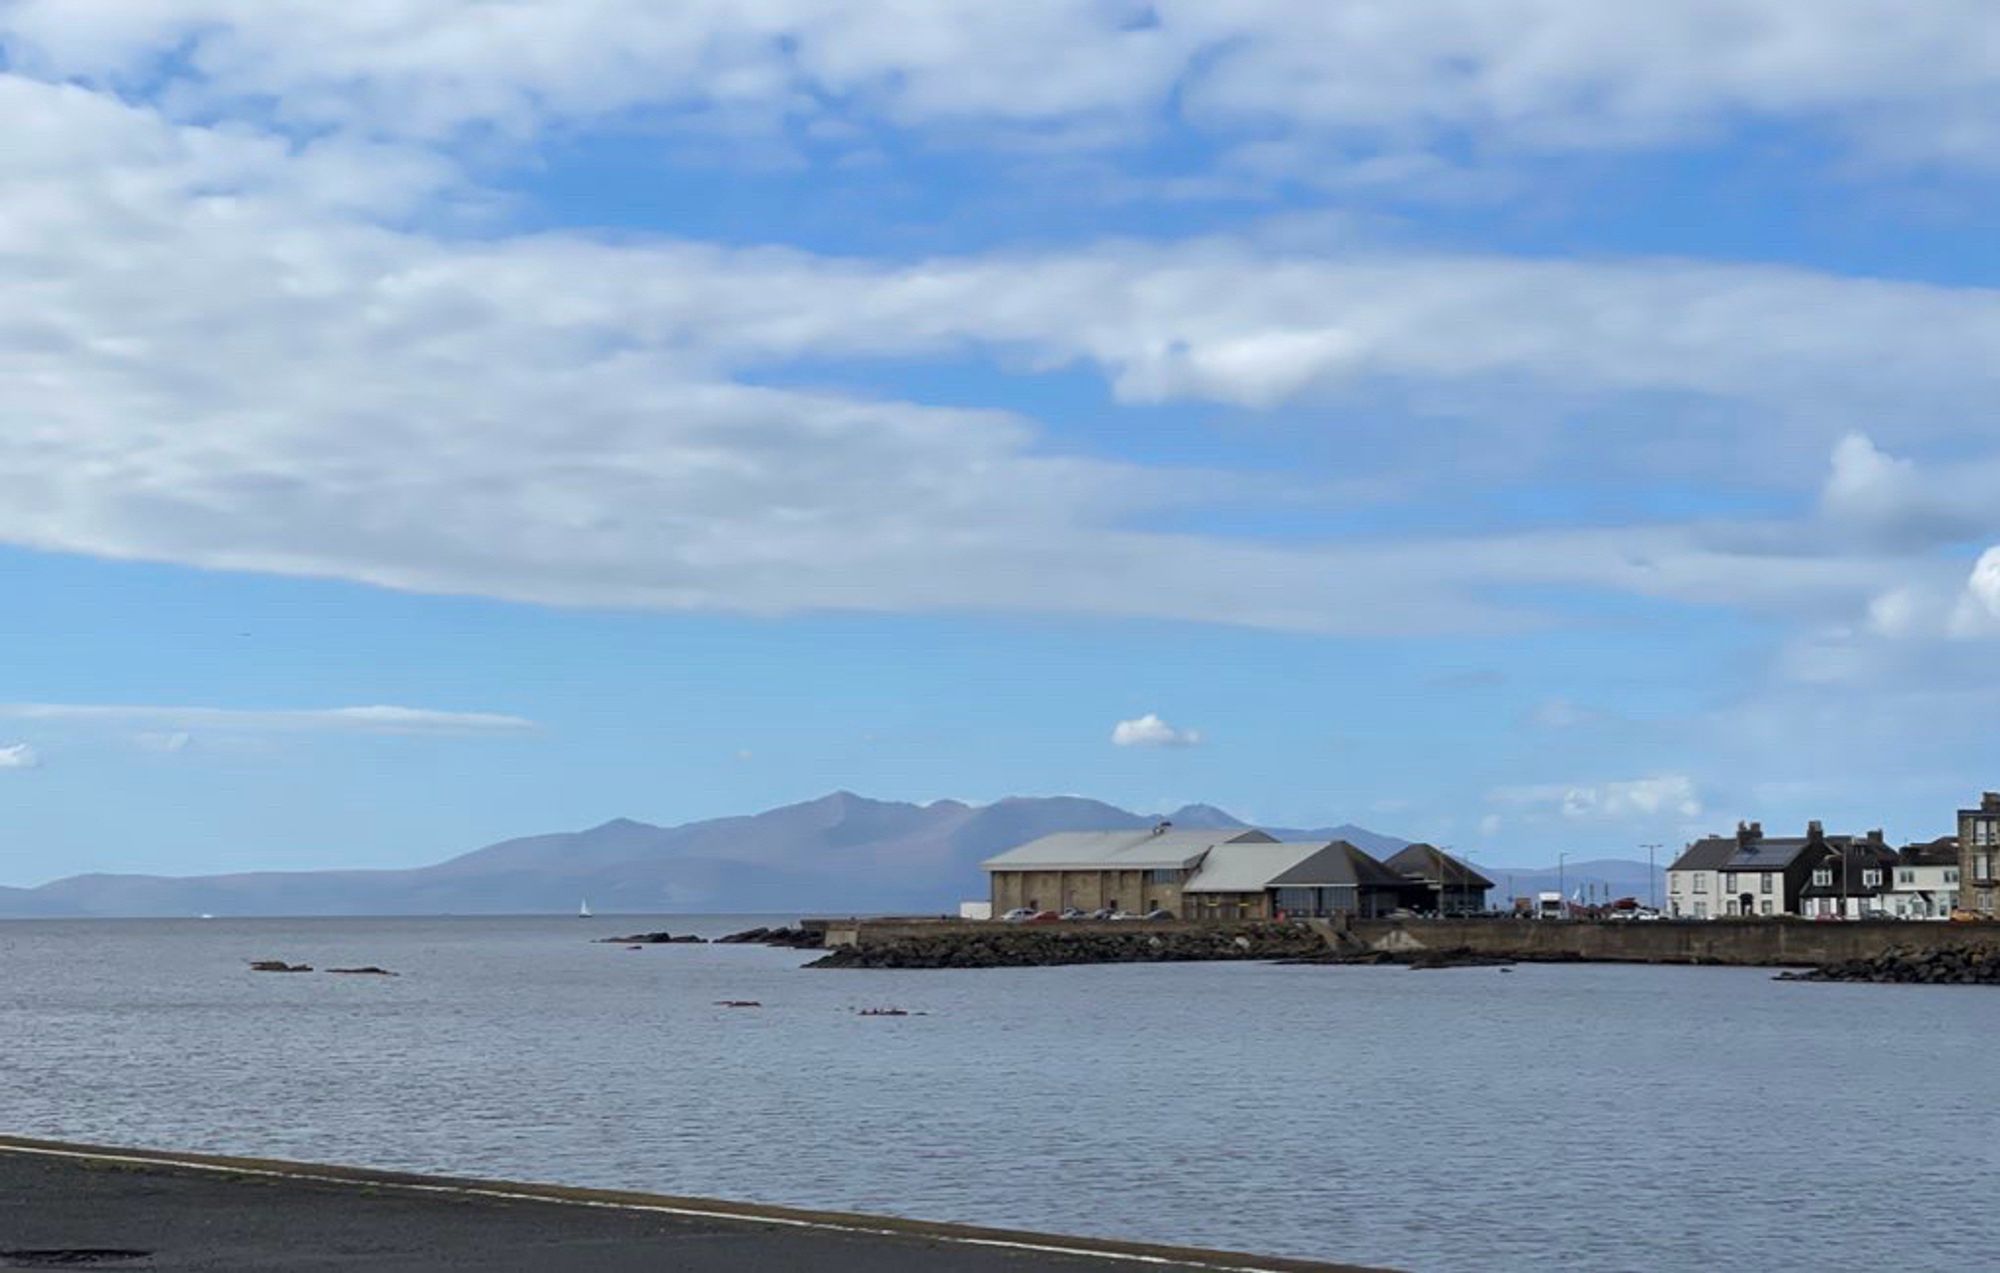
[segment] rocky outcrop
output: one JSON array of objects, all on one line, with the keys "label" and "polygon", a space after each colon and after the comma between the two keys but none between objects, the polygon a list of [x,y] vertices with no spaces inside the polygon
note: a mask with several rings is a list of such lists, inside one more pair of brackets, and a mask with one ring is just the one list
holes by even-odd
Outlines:
[{"label": "rocky outcrop", "polygon": [[250,962],[250,967],[253,971],[268,972],[307,973],[314,971],[311,965],[304,964],[291,964],[282,960],[255,960]]},{"label": "rocky outcrop", "polygon": [[799,949],[817,949],[824,945],[824,932],[802,927],[758,927],[721,937],[716,940],[717,944],[760,944]]},{"label": "rocky outcrop", "polygon": [[1505,966],[1529,960],[1540,962],[1573,962],[1575,957],[1563,955],[1522,955],[1510,952],[1484,952],[1461,946],[1437,949],[1414,948],[1398,950],[1334,949],[1280,962],[1303,965],[1394,965],[1419,970],[1477,966]]},{"label": "rocky outcrop", "polygon": [[395,977],[397,974],[378,966],[369,965],[360,967],[330,968],[325,971],[331,974]]},{"label": "rocky outcrop", "polygon": [[1895,946],[1874,957],[1829,963],[1811,969],[1778,973],[1775,980],[1864,982],[1886,984],[2000,985],[2000,947],[1928,948]]},{"label": "rocky outcrop", "polygon": [[982,927],[898,938],[873,945],[841,947],[806,966],[814,968],[921,969],[1028,967],[1115,963],[1152,963],[1230,960],[1275,960],[1303,956],[1324,950],[1322,937],[1303,925],[1268,923],[1224,929],[1135,929],[1117,932],[1065,930],[1056,926]]},{"label": "rocky outcrop", "polygon": [[664,944],[695,944],[702,943],[707,939],[691,934],[675,935],[663,930],[630,935],[599,938],[595,940],[601,943],[631,945]]}]

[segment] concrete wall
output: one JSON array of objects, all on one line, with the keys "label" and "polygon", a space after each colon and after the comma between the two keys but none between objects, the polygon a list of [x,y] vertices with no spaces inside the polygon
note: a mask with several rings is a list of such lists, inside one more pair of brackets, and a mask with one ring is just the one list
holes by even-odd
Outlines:
[{"label": "concrete wall", "polygon": [[1874,956],[1893,946],[1939,946],[2000,945],[2000,925],[1875,922],[1822,923],[1800,920],[1728,920],[1676,923],[1663,921],[1549,922],[1507,919],[1430,921],[1356,920],[1348,926],[1355,938],[1376,949],[1445,949],[1458,947],[1499,954],[1516,953],[1621,962],[1807,965]]}]

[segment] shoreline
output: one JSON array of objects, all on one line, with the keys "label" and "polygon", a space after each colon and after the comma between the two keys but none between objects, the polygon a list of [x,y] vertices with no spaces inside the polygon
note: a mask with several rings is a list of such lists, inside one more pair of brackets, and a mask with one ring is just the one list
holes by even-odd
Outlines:
[{"label": "shoreline", "polygon": [[693,1271],[764,1267],[981,1273],[1025,1266],[1088,1271],[1144,1267],[1242,1273],[1372,1273],[1352,1264],[685,1196],[424,1174],[261,1158],[103,1146],[0,1134],[0,1265],[26,1267],[95,1266],[170,1269],[234,1266],[284,1269],[289,1256],[310,1267],[565,1270],[656,1269],[670,1249],[677,1268]]}]

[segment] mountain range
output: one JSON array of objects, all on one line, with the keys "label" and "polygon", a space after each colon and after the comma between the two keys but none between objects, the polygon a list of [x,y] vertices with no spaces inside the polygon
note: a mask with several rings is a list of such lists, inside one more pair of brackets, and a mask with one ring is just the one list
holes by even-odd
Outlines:
[{"label": "mountain range", "polygon": [[[666,827],[620,818],[592,828],[503,841],[430,866],[411,869],[268,872],[186,877],[97,874],[74,875],[32,889],[0,888],[0,916],[365,915],[547,913],[574,908],[583,900],[602,913],[952,912],[960,898],[985,896],[980,860],[1052,831],[1141,828],[1160,819],[1080,797],[1010,798],[979,806],[946,799],[923,805],[872,800],[845,791],[764,812]],[[1287,839],[1347,839],[1371,852],[1390,853],[1407,842],[1349,825],[1271,831]],[[1190,805],[1162,816],[1177,826],[1227,828],[1247,825],[1212,805]]]}]

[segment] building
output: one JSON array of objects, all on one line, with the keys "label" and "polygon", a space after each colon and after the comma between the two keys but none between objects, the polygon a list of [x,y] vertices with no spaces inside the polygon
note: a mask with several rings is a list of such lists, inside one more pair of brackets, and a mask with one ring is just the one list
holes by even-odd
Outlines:
[{"label": "building", "polygon": [[1385,916],[1402,909],[1415,909],[1424,905],[1427,895],[1423,885],[1411,880],[1346,840],[1337,840],[1321,845],[1317,851],[1273,878],[1268,886],[1273,910],[1291,918],[1317,918],[1347,915],[1362,918]]},{"label": "building", "polygon": [[1486,893],[1494,887],[1492,881],[1480,875],[1464,862],[1431,845],[1419,843],[1410,845],[1388,858],[1383,865],[1411,880],[1421,882],[1428,891],[1426,907],[1441,915],[1483,914],[1487,906]]},{"label": "building", "polygon": [[1158,909],[1181,913],[1183,887],[1212,848],[1224,844],[1275,844],[1274,838],[1260,831],[1244,829],[1176,829],[1164,821],[1149,829],[1057,833],[1045,836],[984,861],[994,915],[1023,907],[1035,910],[1121,910],[1142,913]]},{"label": "building", "polygon": [[1206,854],[1183,888],[1181,917],[1193,919],[1273,919],[1277,905],[1272,895],[1275,880],[1328,847],[1325,842],[1243,842],[1216,846]]},{"label": "building", "polygon": [[1981,918],[2000,918],[2000,850],[2000,792],[1985,792],[1979,808],[1957,811],[1960,870],[1960,906]]},{"label": "building", "polygon": [[1739,823],[1735,837],[1706,837],[1691,844],[1668,867],[1668,915],[1675,918],[1774,917],[1798,914],[1814,866],[1832,852],[1834,843],[1845,844],[1855,837],[1825,837],[1820,822],[1811,822],[1804,837],[1765,837],[1760,822]]},{"label": "building", "polygon": [[1887,899],[1887,912],[1895,918],[1946,920],[1959,905],[1959,883],[1961,876],[1960,844],[1956,837],[1943,837],[1928,843],[1908,845],[1899,851],[1894,869],[1894,885]]},{"label": "building", "polygon": [[1862,837],[1832,837],[1828,842],[1829,852],[1812,865],[1810,879],[1802,892],[1801,913],[1808,918],[1836,918],[1849,919],[1882,918],[1893,913],[1892,901],[1900,855],[1886,844],[1882,830],[1874,830]]}]

